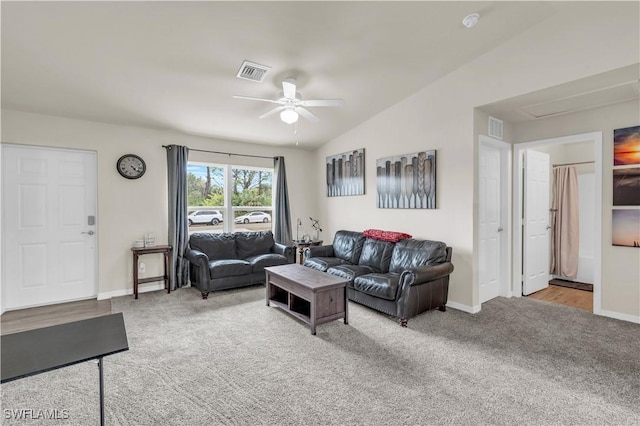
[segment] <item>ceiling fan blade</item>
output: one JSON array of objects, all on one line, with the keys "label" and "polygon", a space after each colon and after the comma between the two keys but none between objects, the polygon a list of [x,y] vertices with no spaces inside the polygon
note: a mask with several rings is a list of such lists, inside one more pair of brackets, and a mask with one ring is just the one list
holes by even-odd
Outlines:
[{"label": "ceiling fan blade", "polygon": [[283,80],[282,84],[284,97],[290,99],[295,99],[296,95],[296,80],[290,77]]},{"label": "ceiling fan blade", "polygon": [[273,109],[258,117],[261,118],[265,118],[277,113],[285,109],[287,107],[281,106]]},{"label": "ceiling fan blade", "polygon": [[300,107],[296,107],[295,110],[299,115],[306,119],[310,121],[315,122],[319,121],[319,118],[314,114],[304,108]]},{"label": "ceiling fan blade", "polygon": [[243,96],[239,96],[235,95],[232,97],[237,99],[252,100],[265,102],[274,103],[279,103],[279,101],[270,99],[260,98],[251,97]]},{"label": "ceiling fan blade", "polygon": [[299,102],[298,105],[308,107],[329,107],[340,106],[344,105],[344,100],[340,99],[328,99],[324,100],[304,100]]}]

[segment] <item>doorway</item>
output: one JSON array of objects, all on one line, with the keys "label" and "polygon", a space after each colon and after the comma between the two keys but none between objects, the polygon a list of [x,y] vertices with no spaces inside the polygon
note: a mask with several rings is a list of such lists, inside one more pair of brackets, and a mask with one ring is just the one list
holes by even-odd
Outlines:
[{"label": "doorway", "polygon": [[[514,217],[519,219],[514,221],[514,231],[513,292],[514,296],[519,297],[527,293],[524,289],[525,273],[525,267],[528,257],[543,257],[547,255],[544,250],[550,250],[549,245],[541,245],[537,247],[527,244],[525,201],[527,197],[527,191],[526,178],[523,172],[525,152],[529,150],[545,151],[553,153],[551,163],[556,165],[578,163],[586,154],[592,169],[591,177],[585,172],[585,185],[590,185],[594,188],[602,188],[602,132],[597,132],[589,133],[523,143],[514,145],[514,166],[519,172],[514,175],[514,192],[513,205]],[[589,245],[592,250],[584,249],[581,252],[583,266],[580,275],[592,277],[593,291],[592,311],[599,315],[601,302],[601,264],[599,247],[601,246],[601,191],[593,190],[589,196],[585,196],[582,202],[581,210],[589,210],[592,214],[590,220],[592,224],[585,236],[584,246]],[[558,157],[558,151],[565,151],[565,157]],[[565,158],[569,161],[557,161],[557,158]],[[546,283],[554,276],[549,275],[546,279]],[[582,149],[588,143],[591,149]],[[549,226],[551,223],[551,212],[549,212]]]},{"label": "doorway", "polygon": [[31,146],[2,144],[2,233],[3,237],[2,258],[2,311],[92,298],[97,296],[97,169],[95,152],[69,149],[59,149]]}]

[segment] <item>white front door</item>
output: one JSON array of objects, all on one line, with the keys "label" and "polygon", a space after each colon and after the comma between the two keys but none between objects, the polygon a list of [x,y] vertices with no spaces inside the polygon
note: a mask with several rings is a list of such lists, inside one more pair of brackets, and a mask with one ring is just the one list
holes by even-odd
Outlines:
[{"label": "white front door", "polygon": [[502,230],[501,223],[501,150],[481,143],[479,151],[479,217],[478,221],[479,227],[479,297],[481,304],[500,295],[501,281],[501,234]]},{"label": "white front door", "polygon": [[89,298],[97,296],[96,251],[97,238],[96,195],[96,157],[94,152],[13,145],[2,145],[3,248],[2,252],[3,290],[4,309],[13,309]]},{"label": "white front door", "polygon": [[528,295],[548,287],[550,262],[550,214],[549,210],[550,196],[549,186],[550,176],[550,159],[548,154],[526,149],[524,161],[524,214],[523,221],[524,225],[523,236],[523,295]]}]

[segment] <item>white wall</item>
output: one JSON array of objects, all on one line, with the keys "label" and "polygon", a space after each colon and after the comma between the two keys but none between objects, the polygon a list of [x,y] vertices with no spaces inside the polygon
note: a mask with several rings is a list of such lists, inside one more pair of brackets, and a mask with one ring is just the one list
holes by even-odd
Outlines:
[{"label": "white wall", "polygon": [[[567,4],[553,4],[558,11],[555,15],[427,87],[318,149],[316,161],[316,194],[324,194],[324,157],[358,148],[365,147],[366,195],[329,198],[320,195],[321,217],[329,236],[339,229],[362,230],[368,228],[380,228],[407,232],[418,238],[441,240],[453,247],[453,262],[455,269],[451,277],[449,299],[469,311],[479,306],[477,286],[477,253],[474,249],[474,220],[477,215],[477,154],[473,108],[640,62],[640,41],[633,31],[621,31],[620,28],[638,28],[638,3],[606,3],[595,3],[588,13],[581,14],[578,25],[567,27],[566,22],[577,22]],[[437,149],[437,210],[388,210],[375,208],[376,187],[374,171],[376,158],[431,149]],[[622,304],[610,308],[634,312],[638,308]]]},{"label": "white wall", "polygon": [[[132,292],[132,255],[130,249],[134,241],[142,238],[145,233],[156,232],[157,244],[166,244],[168,226],[166,152],[162,145],[176,144],[198,149],[266,156],[285,156],[292,218],[313,216],[316,212],[316,196],[308,188],[315,186],[309,183],[307,168],[314,156],[308,151],[281,148],[189,136],[172,132],[114,125],[27,113],[10,110],[2,110],[2,143],[72,148],[96,151],[98,168],[98,275],[100,297],[108,297]],[[123,153],[134,153],[139,155],[147,162],[147,170],[144,176],[137,180],[128,180],[121,177],[116,170],[115,163]],[[218,162],[223,161],[241,165],[273,166],[273,161],[234,156],[230,157],[196,152],[191,152],[189,160]],[[162,275],[161,255],[147,255],[140,259],[147,265],[146,272],[140,277]],[[151,283],[146,285],[153,288],[159,285]]]},{"label": "white wall", "polygon": [[593,209],[595,202],[595,174],[592,172],[588,173],[578,173],[579,203],[579,258],[577,275],[575,281],[586,283],[594,283],[594,268],[593,264],[594,258],[594,240],[593,229],[595,229],[595,217]]}]

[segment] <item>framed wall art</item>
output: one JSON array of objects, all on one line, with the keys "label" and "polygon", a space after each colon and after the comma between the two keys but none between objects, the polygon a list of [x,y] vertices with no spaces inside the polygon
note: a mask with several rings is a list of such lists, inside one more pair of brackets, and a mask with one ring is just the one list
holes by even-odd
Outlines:
[{"label": "framed wall art", "polygon": [[636,209],[612,209],[612,245],[617,246],[622,246],[640,248],[640,210]]},{"label": "framed wall art", "polygon": [[327,157],[326,158],[326,171],[327,193],[328,197],[340,196],[363,195],[365,190],[364,181],[364,148]]},{"label": "framed wall art", "polygon": [[[622,208],[612,210],[612,245],[640,248],[640,209],[636,209],[640,205],[640,167],[633,166],[640,166],[640,125],[614,130],[612,184],[613,206],[622,206]],[[625,207],[637,207],[630,209]]]},{"label": "framed wall art", "polygon": [[436,150],[431,150],[378,159],[376,163],[377,189],[377,207],[384,208],[436,209]]},{"label": "framed wall art", "polygon": [[636,126],[618,129],[614,129],[614,166],[640,165],[640,125]]},{"label": "framed wall art", "polygon": [[640,167],[632,167],[630,168],[619,168],[613,170],[613,206],[640,206]]}]

